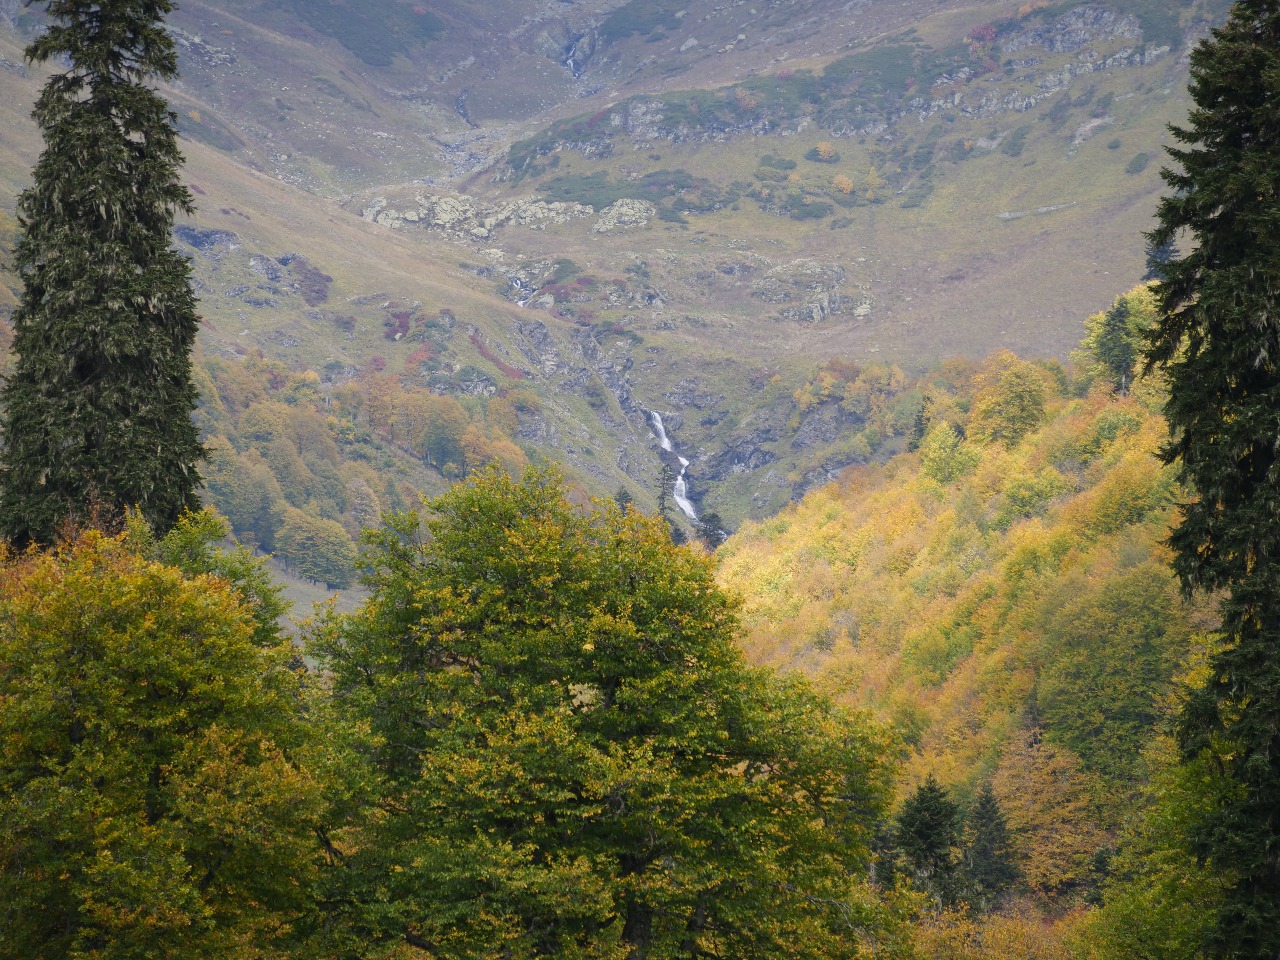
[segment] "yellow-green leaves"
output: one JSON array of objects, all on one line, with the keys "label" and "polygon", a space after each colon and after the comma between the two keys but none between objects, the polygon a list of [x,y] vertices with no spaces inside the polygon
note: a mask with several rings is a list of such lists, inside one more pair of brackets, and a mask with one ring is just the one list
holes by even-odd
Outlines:
[{"label": "yellow-green leaves", "polygon": [[313,649],[333,673],[333,712],[344,729],[368,728],[364,758],[379,787],[348,829],[350,924],[372,943],[424,943],[435,957],[676,958],[713,950],[748,959],[853,957],[880,919],[863,886],[872,828],[886,794],[885,745],[865,720],[832,707],[805,687],[747,667],[736,645],[736,607],[715,584],[706,554],[673,546],[664,522],[609,505],[583,509],[568,502],[557,474],[533,470],[517,481],[492,468],[431,503],[424,518],[401,518],[373,544],[373,597],[364,611],[321,632]]},{"label": "yellow-green leaves", "polygon": [[297,713],[300,688],[287,644],[270,645],[229,581],[206,575],[189,576],[138,554],[133,543],[92,533],[53,552],[0,558],[0,897],[5,907],[0,957],[176,958],[278,956],[293,935],[292,925],[308,915],[320,791],[298,760],[307,750]]}]

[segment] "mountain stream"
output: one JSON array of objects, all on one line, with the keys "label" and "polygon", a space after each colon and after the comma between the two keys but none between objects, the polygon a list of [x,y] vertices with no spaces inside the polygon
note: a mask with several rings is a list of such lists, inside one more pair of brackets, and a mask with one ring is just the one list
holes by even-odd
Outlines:
[{"label": "mountain stream", "polygon": [[672,454],[677,458],[680,464],[680,471],[674,482],[672,498],[677,505],[690,521],[697,522],[698,517],[693,505],[687,495],[688,491],[685,475],[689,462],[674,449],[674,445],[667,435],[661,415],[656,411],[649,411],[650,418],[654,434],[658,440],[662,450]]}]

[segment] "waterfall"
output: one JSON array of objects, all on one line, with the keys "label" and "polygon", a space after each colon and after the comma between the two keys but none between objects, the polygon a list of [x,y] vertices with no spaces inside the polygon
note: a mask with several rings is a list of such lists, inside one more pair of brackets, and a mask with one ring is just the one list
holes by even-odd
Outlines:
[{"label": "waterfall", "polygon": [[[681,469],[673,485],[672,499],[690,521],[697,522],[698,517],[692,502],[687,498],[688,490],[685,474],[690,461],[676,453]],[[656,411],[649,411],[654,434],[659,443],[662,450],[669,453],[675,453],[674,445],[667,435],[661,415]]]},{"label": "waterfall", "polygon": [[658,439],[661,449],[668,452],[673,452],[673,446],[666,433],[661,415],[656,411],[650,411],[650,416],[654,429],[656,438]]},{"label": "waterfall", "polygon": [[682,457],[678,457],[682,469],[674,482],[673,499],[685,515],[692,521],[697,521],[698,517],[691,502],[687,498],[687,485],[685,479],[685,474],[689,461]]}]

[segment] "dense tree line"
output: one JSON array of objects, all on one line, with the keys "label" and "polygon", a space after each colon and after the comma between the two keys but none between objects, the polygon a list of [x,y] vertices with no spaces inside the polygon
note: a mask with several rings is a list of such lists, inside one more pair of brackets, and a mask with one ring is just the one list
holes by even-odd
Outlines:
[{"label": "dense tree line", "polygon": [[512,438],[523,415],[538,415],[537,399],[523,391],[473,401],[468,405],[412,387],[385,372],[336,383],[322,381],[315,373],[290,371],[279,363],[255,355],[239,360],[203,357],[197,369],[204,389],[196,418],[208,453],[204,468],[206,498],[226,515],[238,540],[272,553],[298,575],[341,588],[353,583],[355,543],[363,529],[378,526],[382,513],[402,510],[417,499],[417,490],[443,490],[449,481],[495,461],[518,473],[528,459]]},{"label": "dense tree line", "polygon": [[[916,448],[880,467],[862,467],[772,520],[746,524],[719,552],[722,582],[746,596],[747,650],[756,661],[802,668],[846,703],[874,710],[900,737],[907,789],[900,788],[893,823],[878,839],[877,879],[916,890],[925,900],[914,932],[927,955],[965,957],[1086,956],[1118,945],[1122,912],[1149,901],[1146,884],[1177,894],[1164,918],[1180,910],[1172,956],[1192,956],[1220,888],[1185,849],[1185,835],[1140,823],[1187,824],[1188,808],[1164,809],[1165,798],[1194,796],[1148,782],[1169,757],[1151,753],[1190,678],[1183,671],[1212,644],[1213,610],[1181,597],[1163,545],[1180,491],[1173,473],[1154,456],[1166,427],[1158,412],[1165,396],[1159,382],[1113,376],[1104,361],[1113,354],[1095,335],[1105,315],[1090,319],[1074,370],[997,355],[949,388],[929,383]],[[1107,313],[1155,320],[1149,289],[1140,287]],[[1144,322],[1121,323],[1129,363],[1139,364]],[[1179,888],[1177,875],[1196,878]]]},{"label": "dense tree line", "polygon": [[891,768],[879,728],[815,695],[805,684],[746,666],[737,646],[735,604],[714,582],[706,553],[672,545],[665,523],[610,504],[586,509],[567,500],[557,475],[532,471],[518,481],[495,468],[453,488],[420,515],[402,514],[371,545],[368,602],[360,612],[317,624],[309,647],[319,671],[309,674],[279,629],[277,594],[253,558],[213,547],[227,531],[212,514],[190,516],[156,542],[140,517],[116,538],[91,531],[50,551],[5,555],[0,582],[0,878],[0,957],[380,956],[410,947],[432,957],[854,957],[870,937],[894,938],[892,916],[868,881],[872,834],[884,811]]}]

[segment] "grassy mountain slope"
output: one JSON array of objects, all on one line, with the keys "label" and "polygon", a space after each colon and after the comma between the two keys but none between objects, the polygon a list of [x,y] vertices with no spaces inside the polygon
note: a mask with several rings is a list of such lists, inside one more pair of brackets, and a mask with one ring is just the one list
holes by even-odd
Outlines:
[{"label": "grassy mountain slope", "polygon": [[[1009,347],[1024,355],[1064,355],[1079,310],[1101,307],[1143,273],[1141,232],[1153,208],[1164,124],[1181,116],[1186,46],[1222,4],[1113,0],[1103,3],[800,2],[743,7],[658,0],[586,0],[572,5],[526,2],[389,4],[373,12],[271,0],[191,1],[176,16],[184,80],[170,92],[188,141],[189,173],[200,211],[179,237],[196,265],[208,353],[230,358],[260,350],[296,371],[315,370],[327,390],[380,366],[418,387],[478,401],[520,388],[538,395],[542,410],[519,429],[528,452],[558,458],[599,493],[624,486],[647,505],[655,502],[661,463],[645,410],[660,409],[688,468],[693,501],[729,521],[766,515],[849,464],[882,458],[902,444],[900,417],[868,436],[865,416],[831,403],[803,409],[795,398],[832,359],[862,367],[899,365],[903,391],[936,358]],[[40,146],[26,113],[40,80],[20,66],[22,37],[0,26],[1,207],[10,209]],[[452,318],[447,337],[426,328],[443,310]]]}]

